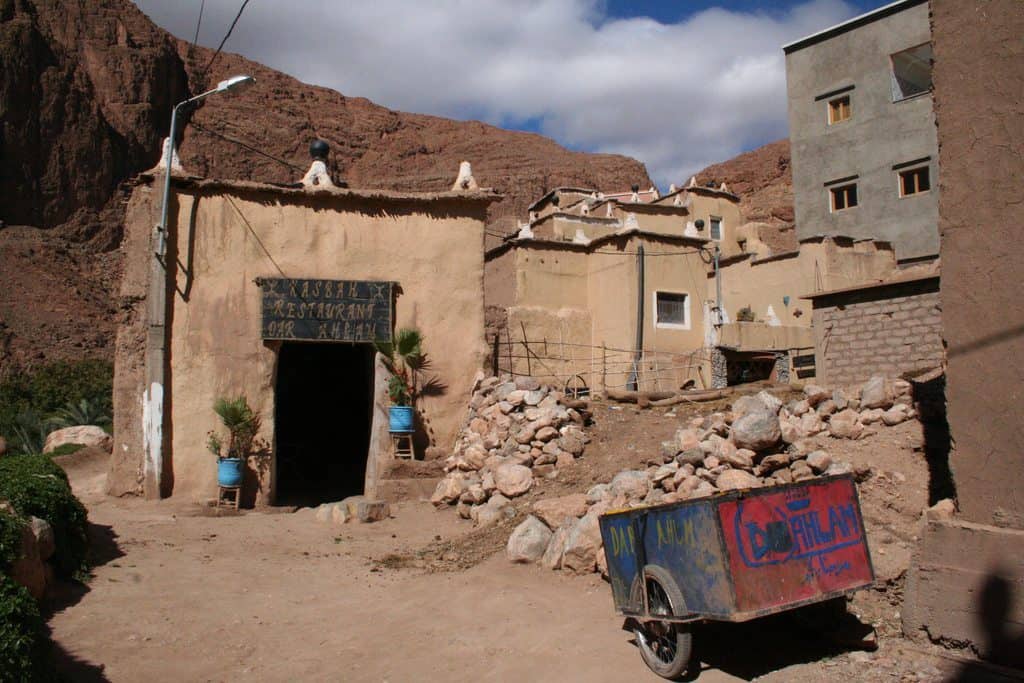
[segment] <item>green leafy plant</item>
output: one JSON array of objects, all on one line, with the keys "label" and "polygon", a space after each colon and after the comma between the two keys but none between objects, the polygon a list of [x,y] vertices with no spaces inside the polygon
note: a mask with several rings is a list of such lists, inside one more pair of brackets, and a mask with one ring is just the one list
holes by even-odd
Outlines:
[{"label": "green leafy plant", "polygon": [[11,566],[19,557],[21,537],[26,523],[22,518],[5,510],[0,509],[0,574],[7,572]]},{"label": "green leafy plant", "polygon": [[0,498],[9,501],[19,515],[24,517],[35,516],[47,521],[53,529],[56,548],[54,559],[55,568],[61,576],[72,578],[85,571],[88,546],[86,509],[73,494],[65,472],[48,458],[35,455],[16,455],[0,458]]},{"label": "green leafy plant", "polygon": [[15,418],[11,432],[12,444],[12,452],[16,454],[38,455],[42,453],[47,436],[54,427],[54,421],[50,418],[43,417],[37,412],[30,408],[18,414]]},{"label": "green leafy plant", "polygon": [[216,400],[213,409],[228,432],[226,445],[219,435],[212,431],[208,433],[207,448],[218,458],[234,458],[245,459],[254,454],[258,432],[261,426],[261,419],[249,405],[245,396],[241,395],[233,399],[221,398]]},{"label": "green leafy plant", "polygon": [[55,362],[32,369],[6,374],[0,384],[0,432],[11,444],[12,450],[26,452],[18,447],[18,442],[28,441],[28,452],[40,452],[45,434],[40,438],[37,431],[24,424],[26,418],[18,418],[24,414],[33,414],[42,418],[56,413],[70,404],[77,404],[85,398],[95,412],[108,415],[112,414],[112,396],[113,366],[109,361],[91,359],[73,362]]},{"label": "green leafy plant", "polygon": [[78,402],[69,402],[55,412],[51,419],[54,425],[58,427],[69,427],[83,425],[93,425],[103,427],[111,425],[111,418],[103,406],[97,401],[82,397]]},{"label": "green leafy plant", "polygon": [[755,322],[755,315],[751,307],[748,305],[738,310],[737,313],[736,318],[738,322]]},{"label": "green leafy plant", "polygon": [[385,365],[391,374],[388,384],[389,397],[395,406],[413,406],[418,396],[418,374],[428,366],[422,349],[423,337],[418,329],[407,327],[398,330],[391,341],[376,343],[376,347],[383,357]]},{"label": "green leafy plant", "polygon": [[43,681],[56,680],[50,653],[51,648],[43,620],[36,603],[26,589],[5,575],[0,574],[0,682]]}]

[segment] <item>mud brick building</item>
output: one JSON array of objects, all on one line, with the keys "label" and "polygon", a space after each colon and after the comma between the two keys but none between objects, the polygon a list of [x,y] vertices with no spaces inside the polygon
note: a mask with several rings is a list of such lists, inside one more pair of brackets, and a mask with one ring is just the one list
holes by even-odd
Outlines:
[{"label": "mud brick building", "polygon": [[818,341],[815,360],[819,369],[818,380],[828,385],[841,385],[861,382],[878,373],[892,376],[928,370],[940,366],[944,360],[939,293],[939,276],[925,275],[852,288],[826,291],[807,296],[813,303],[813,325]]}]

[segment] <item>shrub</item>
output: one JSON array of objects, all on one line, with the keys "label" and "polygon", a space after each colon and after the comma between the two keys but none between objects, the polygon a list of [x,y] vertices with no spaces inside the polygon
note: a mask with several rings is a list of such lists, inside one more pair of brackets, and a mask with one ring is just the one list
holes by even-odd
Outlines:
[{"label": "shrub", "polygon": [[737,313],[736,318],[738,322],[755,322],[755,316],[753,311],[749,305],[738,310]]},{"label": "shrub", "polygon": [[14,514],[0,510],[0,574],[7,572],[19,556],[21,536],[26,522]]},{"label": "shrub", "polygon": [[50,681],[55,679],[49,650],[50,646],[42,617],[34,600],[26,589],[5,575],[0,574],[0,683],[32,681]]},{"label": "shrub", "polygon": [[92,359],[73,362],[57,362],[46,365],[29,372],[16,373],[0,383],[0,433],[11,441],[15,436],[15,429],[18,425],[18,416],[26,413],[38,416],[40,421],[72,405],[81,407],[81,401],[86,399],[90,412],[94,415],[111,415],[112,409],[113,365],[106,360]]},{"label": "shrub", "polygon": [[88,543],[86,527],[87,523],[87,513],[83,505],[73,494],[64,471],[47,457],[28,455],[18,455],[0,458],[0,499],[7,499],[19,514],[27,517],[31,515],[46,520],[53,528],[56,547],[54,562],[57,572],[64,577],[72,577],[84,570]]}]

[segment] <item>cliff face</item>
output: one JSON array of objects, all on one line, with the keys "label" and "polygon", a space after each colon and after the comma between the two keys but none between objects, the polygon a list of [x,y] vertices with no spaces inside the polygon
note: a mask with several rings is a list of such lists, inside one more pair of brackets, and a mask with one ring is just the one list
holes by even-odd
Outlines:
[{"label": "cliff face", "polygon": [[[202,91],[226,76],[244,72],[256,77],[257,85],[237,95],[217,96],[186,118],[179,151],[187,171],[206,176],[278,182],[296,181],[309,165],[308,144],[316,136],[331,143],[334,171],[353,186],[418,191],[447,189],[455,178],[460,160],[471,160],[477,181],[506,195],[489,213],[492,224],[507,226],[547,189],[564,184],[616,189],[652,183],[642,164],[626,157],[572,152],[541,136],[502,130],[488,125],[392,111],[364,99],[309,85],[236,55],[221,54],[208,73],[204,73],[213,51],[188,45],[159,29],[128,0],[0,0],[0,329],[0,375],[24,364],[88,354],[110,356],[117,315],[116,290],[124,195],[118,189],[123,182],[157,162],[173,104]],[[246,143],[242,147],[217,135]]]},{"label": "cliff face", "polygon": [[723,162],[708,167],[698,173],[697,177],[700,182],[714,181],[716,184],[726,182],[730,190],[741,197],[741,210],[746,220],[771,223],[794,223],[792,178],[789,139],[783,139],[766,145]]}]

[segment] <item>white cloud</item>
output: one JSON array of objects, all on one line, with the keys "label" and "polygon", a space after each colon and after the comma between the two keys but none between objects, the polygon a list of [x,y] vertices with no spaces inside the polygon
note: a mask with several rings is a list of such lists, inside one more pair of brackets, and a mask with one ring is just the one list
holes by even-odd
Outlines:
[{"label": "white cloud", "polygon": [[[785,72],[781,45],[853,16],[853,8],[842,0],[813,0],[781,12],[744,13],[711,8],[671,25],[644,18],[615,19],[605,16],[600,0],[435,0],[413,3],[401,0],[275,2],[256,0],[249,5],[225,48],[310,82],[330,87],[350,96],[363,96],[390,108],[461,118],[479,118],[498,125],[515,126],[527,121],[539,122],[540,131],[573,148],[627,154],[643,161],[658,184],[678,183],[697,169],[786,134]],[[192,38],[201,0],[135,0],[155,21],[180,37]],[[239,6],[239,0],[207,0],[199,43],[216,47]]]}]

